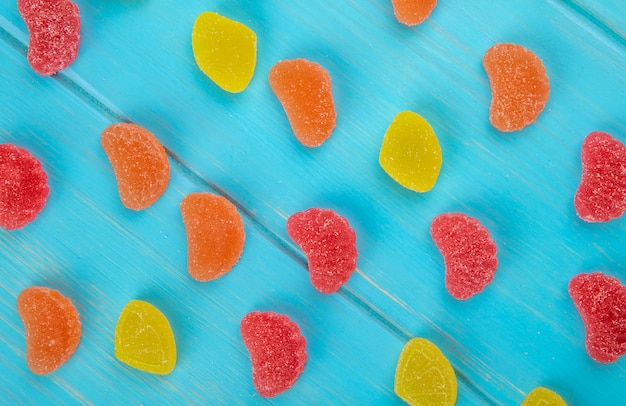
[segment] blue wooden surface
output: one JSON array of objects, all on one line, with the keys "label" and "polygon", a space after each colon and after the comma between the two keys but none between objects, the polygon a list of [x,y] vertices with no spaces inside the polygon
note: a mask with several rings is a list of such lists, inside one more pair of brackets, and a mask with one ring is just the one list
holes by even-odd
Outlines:
[{"label": "blue wooden surface", "polygon": [[[459,378],[459,404],[517,404],[538,384],[557,390],[570,405],[619,404],[626,396],[624,359],[610,365],[596,364],[585,353],[583,325],[567,293],[567,282],[576,273],[601,270],[626,282],[626,219],[588,225],[576,217],[572,202],[580,174],[579,150],[586,133],[600,129],[626,141],[624,87],[626,7],[619,0],[583,1],[441,1],[426,23],[410,29],[396,22],[389,1],[162,1],[123,2],[78,0],[83,21],[81,51],[73,66],[52,78],[37,77],[24,61],[28,33],[13,1],[0,3],[0,141],[25,146],[41,159],[51,179],[50,201],[38,219],[21,231],[0,231],[0,358],[5,366],[0,393],[18,402],[157,403],[400,404],[393,394],[393,372],[402,344],[415,335],[433,340],[451,360]],[[248,237],[240,264],[224,278],[205,284],[195,283],[186,274],[186,246],[178,205],[184,194],[201,189],[225,194],[241,208]],[[488,124],[489,86],[480,61],[487,47],[503,41],[523,44],[543,59],[551,81],[551,98],[537,123],[515,134],[500,134]],[[246,312],[257,309],[280,310],[300,323],[309,342],[309,364],[292,390],[266,402],[253,392],[247,355],[238,334],[238,322]],[[112,171],[98,141],[103,127],[125,119],[151,129],[170,151],[173,178],[164,196],[144,213],[129,212],[119,203]],[[34,377],[24,363],[24,332],[14,307],[18,292],[34,283],[56,287],[76,302],[84,324],[84,335],[76,355],[51,376]],[[339,121],[334,135],[319,149],[306,149],[295,141],[281,107],[270,90],[266,75],[277,60],[305,57],[325,65],[332,77]],[[499,249],[500,265],[492,284],[481,294],[463,303],[450,298],[443,285],[443,262],[429,236],[429,221],[443,211],[463,211],[480,219],[490,229]],[[357,233],[358,270],[337,295],[323,296],[310,287],[303,257],[285,233],[287,216],[312,206],[331,207],[350,220]],[[225,94],[196,68],[191,50],[191,28],[196,15],[211,10],[248,24],[258,35],[258,66],[249,88],[238,95]],[[399,187],[378,167],[378,152],[385,130],[397,111],[412,109],[428,119],[438,135],[445,156],[440,178],[431,193],[417,194]],[[170,318],[178,341],[179,363],[172,375],[156,378],[124,366],[113,358],[112,337],[117,316],[128,300],[150,300]]]}]

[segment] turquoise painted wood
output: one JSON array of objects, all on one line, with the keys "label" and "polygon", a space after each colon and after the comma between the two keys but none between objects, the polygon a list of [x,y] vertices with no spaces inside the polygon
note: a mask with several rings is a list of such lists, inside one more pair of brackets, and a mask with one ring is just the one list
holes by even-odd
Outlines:
[{"label": "turquoise painted wood", "polygon": [[[20,402],[54,399],[62,403],[264,403],[251,386],[248,358],[238,336],[237,325],[244,313],[260,307],[285,312],[301,323],[310,345],[310,362],[294,388],[268,403],[399,404],[393,393],[393,369],[401,347],[412,335],[430,338],[449,357],[459,376],[459,404],[517,404],[538,384],[558,391],[570,405],[619,404],[626,395],[624,359],[610,365],[595,364],[584,351],[584,327],[567,293],[567,282],[575,274],[599,269],[626,282],[624,218],[602,225],[585,224],[576,217],[572,202],[580,174],[580,145],[588,132],[600,129],[626,141],[623,67],[625,63],[624,7],[617,1],[472,1],[470,5],[441,1],[430,18],[419,27],[407,28],[396,22],[388,1],[252,1],[122,2],[77,0],[83,21],[81,51],[73,66],[52,78],[38,78],[24,61],[28,34],[13,2],[0,3],[0,73],[0,141],[21,143],[41,158],[52,179],[50,202],[38,220],[19,232],[0,232],[2,358],[7,368],[0,390]],[[234,200],[245,215],[248,238],[242,261],[230,275],[209,284],[193,283],[185,272],[186,250],[178,204],[186,192],[211,189]],[[551,99],[536,124],[518,133],[502,135],[488,125],[489,86],[480,61],[487,47],[502,41],[521,43],[542,57],[551,80]],[[109,123],[128,119],[153,131],[171,153],[173,179],[165,195],[146,212],[130,213],[119,204],[112,172],[99,145],[99,133]],[[78,303],[86,331],[76,356],[54,375],[38,378],[25,368],[23,330],[13,303],[23,287],[43,283],[60,289]],[[313,206],[331,207],[348,218],[356,229],[360,254],[357,272],[337,295],[320,296],[309,286],[304,258],[285,233],[285,220],[291,213]],[[308,150],[295,141],[283,112],[267,83],[267,73],[276,60],[305,57],[323,64],[332,75],[339,119],[335,135],[320,148]],[[493,283],[481,294],[463,303],[450,298],[443,286],[443,262],[429,236],[429,221],[443,211],[462,211],[479,218],[491,231],[499,247],[500,266]],[[248,24],[259,37],[257,70],[248,90],[236,95],[225,94],[196,68],[191,50],[190,32],[196,15],[211,10]],[[171,319],[179,341],[180,362],[172,376],[157,378],[124,367],[112,357],[112,333],[119,310],[132,298],[150,299]],[[384,132],[395,113],[411,108],[428,119],[439,136],[445,160],[438,184],[427,194],[415,194],[396,185],[376,163]]]}]

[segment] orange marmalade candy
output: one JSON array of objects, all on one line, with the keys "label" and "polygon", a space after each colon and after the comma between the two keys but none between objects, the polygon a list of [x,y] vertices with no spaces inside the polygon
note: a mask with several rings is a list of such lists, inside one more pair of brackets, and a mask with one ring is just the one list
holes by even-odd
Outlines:
[{"label": "orange marmalade candy", "polygon": [[81,335],[81,326],[78,313],[72,302],[58,291],[43,287],[34,286],[23,290],[18,297],[17,302],[18,313],[24,325],[26,334],[26,351],[27,365],[32,372],[38,375],[47,374],[57,369],[69,359],[75,352],[79,343]]},{"label": "orange marmalade candy", "polygon": [[193,193],[188,195],[182,200],[180,208],[187,235],[188,249],[188,272],[194,279],[204,282],[218,278],[228,272],[238,261],[243,251],[245,236],[244,224],[235,206],[224,197],[206,193]]},{"label": "orange marmalade candy", "polygon": [[534,122],[543,110],[548,100],[550,89],[549,81],[542,61],[531,51],[519,45],[507,43],[499,43],[488,49],[483,58],[483,64],[491,84],[492,98],[490,109],[490,121],[495,128],[504,132],[510,132],[519,130]]},{"label": "orange marmalade candy", "polygon": [[152,133],[137,125],[128,123],[122,123],[109,126],[102,133],[101,143],[110,161],[116,176],[120,198],[125,207],[134,210],[141,210],[151,206],[164,192],[170,179],[170,169],[166,153],[164,148]]},{"label": "orange marmalade candy", "polygon": [[420,24],[428,18],[437,4],[437,0],[392,0],[395,15],[398,21],[409,26]]},{"label": "orange marmalade candy", "polygon": [[320,64],[301,59],[280,61],[270,69],[269,83],[276,96],[282,104],[295,135],[302,144],[308,147],[316,147],[322,144],[332,133],[336,124],[336,115],[332,93],[332,87],[330,75]]}]

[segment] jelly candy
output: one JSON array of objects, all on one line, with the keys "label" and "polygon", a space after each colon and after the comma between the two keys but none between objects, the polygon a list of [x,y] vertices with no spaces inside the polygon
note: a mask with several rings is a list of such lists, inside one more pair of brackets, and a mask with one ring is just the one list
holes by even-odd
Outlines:
[{"label": "jelly candy", "polygon": [[33,70],[42,75],[48,76],[66,68],[76,59],[80,42],[80,17],[79,10],[76,4],[69,0],[18,0],[18,8],[27,26],[30,36],[27,58]]},{"label": "jelly candy", "polygon": [[495,128],[504,132],[510,132],[519,130],[534,122],[543,110],[549,98],[550,87],[548,77],[541,60],[531,51],[519,45],[507,43],[499,43],[488,49],[483,58],[483,64],[491,85],[492,99],[490,107],[490,121]]},{"label": "jelly candy", "polygon": [[344,284],[345,284],[356,267],[357,252],[356,245],[356,235],[346,219],[329,209],[312,208],[305,211],[294,214],[287,220],[287,231],[289,235],[303,251],[307,258],[311,282],[316,289],[323,293],[334,293]]},{"label": "jelly candy", "polygon": [[81,325],[78,312],[70,300],[57,291],[44,287],[33,286],[24,290],[18,295],[17,306],[19,315],[24,325],[26,334],[26,355],[28,368],[35,374],[40,375],[47,374],[57,369],[69,359],[75,352],[79,344],[81,336]]},{"label": "jelly candy", "polygon": [[586,346],[588,354],[595,360],[602,363],[608,363],[616,361],[620,356],[626,353],[626,288],[615,278],[607,276],[599,272],[588,274],[580,274],[573,277],[568,286],[569,293],[584,323],[586,332]]},{"label": "jelly candy", "polygon": [[431,224],[431,235],[445,262],[445,284],[448,291],[454,298],[464,300],[482,291],[492,280],[498,264],[496,253],[496,244],[492,239],[489,232],[478,220],[461,213],[446,213],[435,217]]},{"label": "jelly candy", "polygon": [[252,365],[252,375],[254,387],[261,396],[268,398],[273,397],[291,388],[302,373],[307,360],[306,341],[301,334],[299,326],[290,320],[287,316],[270,312],[262,312],[256,311],[248,314],[241,321],[240,330],[244,343],[250,354]]},{"label": "jelly candy", "polygon": [[10,230],[21,228],[35,219],[44,207],[49,194],[48,178],[39,161],[26,150],[11,144],[0,144],[0,227]]},{"label": "jelly candy", "polygon": [[247,87],[253,76],[256,64],[256,47],[257,41],[256,34],[249,28],[243,24],[211,12],[206,12],[199,15],[194,24],[192,32],[192,45],[194,57],[200,69],[214,82],[224,90],[234,93],[241,92]]},{"label": "jelly candy", "polygon": [[131,300],[123,310],[116,325],[114,348],[116,358],[127,365],[145,372],[162,375],[170,374],[175,367],[177,358],[176,345],[173,333],[167,318],[153,305],[143,301]]},{"label": "jelly candy", "polygon": [[454,370],[445,356],[432,342],[422,338],[413,338],[404,346],[398,360],[395,374],[394,391],[404,401],[413,406],[441,406],[454,405],[457,397],[457,382]]},{"label": "jelly candy", "polygon": [[164,192],[167,187],[170,176],[170,168],[165,150],[152,133],[137,125],[126,123],[110,125],[102,133],[101,143],[110,161],[116,176],[120,198],[125,207],[134,210],[142,210],[152,205]]},{"label": "jelly candy", "polygon": [[394,118],[386,133],[380,150],[379,161],[380,165],[390,177],[404,187],[417,192],[428,192],[434,185],[440,172],[442,161],[441,149],[437,138],[432,128],[426,120],[416,113],[409,111],[403,111]]},{"label": "jelly candy", "polygon": [[600,132],[592,132],[586,137],[582,147],[582,175],[579,187],[576,192],[574,202],[577,214],[582,219],[589,222],[605,222],[621,216],[626,209],[626,146],[606,133]]},{"label": "jelly candy", "polygon": [[187,235],[188,251],[188,272],[195,279],[202,282],[216,279],[228,272],[238,261],[243,251],[245,236],[244,224],[235,206],[223,197],[206,193],[193,193],[188,195],[182,200],[180,208]]},{"label": "jelly candy", "polygon": [[520,406],[567,406],[566,402],[556,393],[546,388],[541,387],[537,387],[529,393],[523,401]]},{"label": "jelly candy", "polygon": [[308,147],[317,147],[330,137],[336,125],[336,114],[333,100],[331,78],[327,71],[319,64],[300,58],[300,59],[280,61],[270,69],[269,80],[270,86],[281,103],[296,137],[302,144]]},{"label": "jelly candy", "polygon": [[430,15],[434,9],[437,3],[437,0],[392,0],[395,15],[398,21],[406,25],[411,26],[419,24],[426,20]]}]

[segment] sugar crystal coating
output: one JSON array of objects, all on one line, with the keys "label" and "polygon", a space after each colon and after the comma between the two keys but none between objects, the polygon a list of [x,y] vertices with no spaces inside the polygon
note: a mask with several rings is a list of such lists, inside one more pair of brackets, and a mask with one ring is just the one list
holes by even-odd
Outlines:
[{"label": "sugar crystal coating", "polygon": [[580,274],[573,277],[570,281],[568,291],[585,325],[586,337],[586,346],[588,354],[595,360],[602,363],[614,362],[621,356],[626,353],[626,286],[622,285],[618,279],[603,274],[598,272],[587,274]]},{"label": "sugar crystal coating", "polygon": [[488,49],[483,58],[483,64],[491,85],[492,99],[490,107],[490,121],[495,128],[504,132],[510,132],[519,130],[534,122],[543,110],[549,98],[550,87],[546,70],[541,60],[531,51],[519,45],[507,43],[499,43]]},{"label": "sugar crystal coating", "polygon": [[537,387],[530,392],[523,401],[520,406],[567,406],[566,402],[556,393],[546,388],[542,387]]},{"label": "sugar crystal coating", "polygon": [[431,235],[445,262],[445,284],[448,291],[454,298],[464,300],[482,291],[492,280],[498,265],[496,254],[497,248],[487,229],[476,219],[461,213],[445,213],[434,218],[431,224]]},{"label": "sugar crystal coating", "polygon": [[48,178],[39,161],[25,149],[11,144],[0,144],[0,227],[10,230],[21,228],[35,219],[45,206],[49,193]]},{"label": "sugar crystal coating", "polygon": [[134,210],[142,210],[152,205],[166,190],[170,177],[170,168],[166,153],[164,148],[152,133],[138,125],[127,123],[119,123],[108,127],[102,132],[101,144],[113,168],[117,182],[120,198],[125,207]]},{"label": "sugar crystal coating", "polygon": [[163,313],[151,304],[147,302],[132,299],[125,307],[120,315],[115,329],[114,350],[116,358],[125,364],[145,372],[163,375],[171,373],[175,367],[177,358],[175,339],[170,325]]},{"label": "sugar crystal coating", "polygon": [[436,134],[428,122],[418,114],[410,111],[403,111],[396,116],[390,125],[384,137],[379,156],[379,162],[381,166],[390,177],[404,187],[417,192],[426,192],[432,189],[439,175],[442,163],[442,152]]},{"label": "sugar crystal coating", "polygon": [[243,341],[250,354],[252,365],[252,376],[254,387],[260,395],[267,398],[274,397],[292,387],[303,371],[308,358],[306,350],[306,339],[302,336],[299,326],[284,315],[271,312],[254,311],[246,315],[241,321],[240,330]]},{"label": "sugar crystal coating", "polygon": [[35,374],[40,375],[47,374],[57,369],[62,365],[75,353],[81,338],[81,325],[78,312],[70,300],[57,291],[44,287],[33,286],[23,290],[18,297],[17,302],[18,313],[24,325],[26,334],[26,355],[28,368]]},{"label": "sugar crystal coating", "polygon": [[245,25],[212,12],[203,12],[197,18],[192,29],[192,47],[195,60],[200,69],[215,83],[224,90],[234,93],[239,93],[247,87],[253,76],[256,64],[256,47],[257,41],[256,34]]},{"label": "sugar crystal coating", "polygon": [[457,382],[454,370],[442,351],[431,342],[423,338],[413,338],[404,346],[397,362],[394,385],[394,392],[403,400],[411,406],[451,406],[456,403],[457,393]]},{"label": "sugar crystal coating", "polygon": [[302,144],[308,147],[317,147],[330,137],[336,125],[336,113],[333,99],[331,78],[327,70],[319,64],[300,58],[293,60],[285,60],[277,63],[270,69],[269,80],[270,86],[286,112],[289,122],[296,137]]},{"label": "sugar crystal coating", "polygon": [[312,208],[305,211],[296,213],[287,220],[287,233],[303,251],[307,258],[310,277],[313,286],[322,293],[334,293],[347,282],[356,267],[356,260],[358,255],[356,245],[356,234],[346,219],[329,209]]},{"label": "sugar crystal coating", "polygon": [[581,156],[582,166],[582,173],[581,180],[575,195],[574,202],[577,214],[582,219],[589,222],[605,222],[621,216],[626,209],[626,146],[605,132],[592,132],[584,139]]},{"label": "sugar crystal coating", "polygon": [[245,231],[243,222],[235,206],[224,197],[206,193],[193,193],[186,196],[182,201],[180,207],[184,225],[186,229],[188,249],[188,272],[195,279],[202,282],[218,278],[230,271],[238,261],[243,251],[245,240]]},{"label": "sugar crystal coating", "polygon": [[394,13],[398,21],[406,25],[411,26],[419,24],[426,20],[430,15],[434,9],[437,3],[437,0],[392,0],[392,4],[394,9]]},{"label": "sugar crystal coating", "polygon": [[27,58],[30,65],[37,73],[47,76],[55,73],[68,67],[77,57],[80,41],[80,14],[77,5],[69,0],[18,0],[18,8],[27,26],[30,36]]}]

